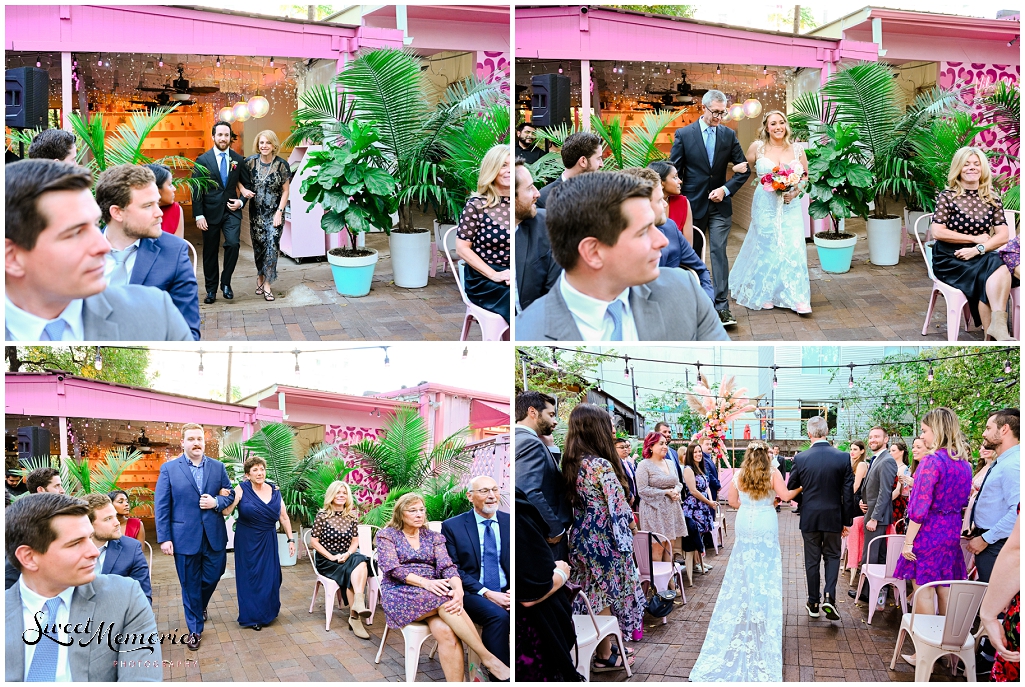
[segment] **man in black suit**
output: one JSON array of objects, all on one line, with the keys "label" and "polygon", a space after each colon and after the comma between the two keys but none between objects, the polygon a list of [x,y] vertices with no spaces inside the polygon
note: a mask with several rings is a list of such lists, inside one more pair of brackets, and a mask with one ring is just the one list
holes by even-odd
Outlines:
[{"label": "man in black suit", "polygon": [[86,494],[84,498],[89,507],[89,515],[93,528],[92,540],[100,553],[96,567],[98,572],[109,575],[118,575],[131,578],[137,581],[152,606],[150,570],[140,542],[133,538],[121,536],[123,532],[116,509],[107,495],[100,493]]},{"label": "man in black suit", "polygon": [[517,158],[515,165],[515,183],[516,187],[515,206],[516,219],[515,272],[517,313],[526,308],[538,298],[546,294],[556,283],[562,270],[553,257],[545,220],[545,210],[537,208],[538,193],[530,173],[522,159]]},{"label": "man in black suit", "polygon": [[[203,258],[206,292],[205,304],[212,304],[216,299],[216,293],[219,283],[225,298],[230,300],[234,296],[229,282],[238,259],[241,225],[241,211],[246,199],[238,197],[237,188],[239,181],[245,187],[252,190],[250,174],[242,156],[230,149],[232,133],[230,123],[219,121],[212,128],[214,148],[199,156],[193,178],[208,177],[214,180],[216,186],[193,192],[193,203],[196,225],[204,233]],[[223,272],[219,271],[218,257],[222,232],[224,236],[224,255]]]},{"label": "man in black suit", "polygon": [[542,188],[537,203],[538,208],[545,208],[550,191],[566,180],[585,173],[599,171],[603,165],[602,156],[603,156],[602,139],[598,136],[590,132],[578,132],[567,137],[561,149],[561,155],[565,170],[559,177]]},{"label": "man in black suit", "polygon": [[806,429],[812,446],[795,457],[787,486],[791,490],[803,487],[800,523],[803,538],[808,594],[807,610],[811,617],[819,617],[820,586],[820,561],[824,561],[825,569],[824,597],[821,608],[829,620],[839,620],[835,596],[838,577],[841,540],[847,533],[853,517],[853,476],[849,455],[832,447],[826,439],[829,427],[825,418],[819,416],[809,419]]},{"label": "man in black suit", "polygon": [[485,647],[505,664],[509,664],[510,644],[510,530],[508,513],[499,511],[500,494],[498,486],[493,478],[483,475],[471,480],[467,493],[474,509],[442,522],[442,533],[450,556],[458,568],[464,591],[463,604],[471,619],[482,627],[481,638]]},{"label": "man in black suit", "polygon": [[[718,496],[721,489],[721,484],[716,463],[712,457],[713,442],[710,436],[703,433],[700,441],[703,457],[703,464],[711,495],[713,501],[718,501]],[[725,447],[720,448],[725,452]]]},{"label": "man in black suit", "polygon": [[554,397],[535,391],[525,391],[517,396],[515,414],[517,425],[515,431],[515,475],[517,487],[522,489],[528,500],[538,509],[548,526],[547,540],[556,560],[568,560],[568,530],[573,520],[572,508],[566,496],[562,473],[552,454],[539,437],[551,435],[557,421]]},{"label": "man in black suit", "polygon": [[[677,170],[682,182],[682,192],[690,200],[695,225],[707,232],[711,250],[713,283],[715,288],[714,306],[724,326],[737,324],[728,308],[728,280],[729,266],[726,251],[727,242],[732,223],[732,205],[731,196],[741,189],[749,176],[745,154],[734,131],[720,124],[727,111],[726,96],[720,90],[707,90],[702,99],[704,113],[698,121],[676,131],[669,159]],[[726,182],[727,165],[731,161],[734,166],[734,176]]]},{"label": "man in black suit", "polygon": [[533,164],[545,154],[545,151],[535,146],[535,127],[529,122],[521,122],[516,129],[516,159],[523,159],[526,163]]}]

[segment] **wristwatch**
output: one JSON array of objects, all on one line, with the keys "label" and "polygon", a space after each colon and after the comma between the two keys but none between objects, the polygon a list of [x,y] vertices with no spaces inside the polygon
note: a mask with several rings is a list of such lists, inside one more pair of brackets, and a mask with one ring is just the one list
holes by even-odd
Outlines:
[{"label": "wristwatch", "polygon": [[985,254],[986,250],[986,248],[984,244],[980,243],[981,244],[976,244],[975,248],[979,252],[980,256],[981,254]]}]

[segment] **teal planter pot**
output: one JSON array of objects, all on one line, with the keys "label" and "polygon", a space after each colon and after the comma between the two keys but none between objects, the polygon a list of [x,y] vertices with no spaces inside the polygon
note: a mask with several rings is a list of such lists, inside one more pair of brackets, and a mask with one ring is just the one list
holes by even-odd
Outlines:
[{"label": "teal planter pot", "polygon": [[824,235],[821,233],[814,236],[814,242],[817,248],[821,268],[826,272],[839,274],[848,272],[850,269],[857,237],[839,240],[824,239],[819,237]]},{"label": "teal planter pot", "polygon": [[329,251],[327,256],[331,269],[337,292],[341,295],[349,297],[359,297],[366,296],[370,290],[374,272],[379,256],[377,251],[373,249],[373,254],[368,256],[352,257],[336,256]]}]

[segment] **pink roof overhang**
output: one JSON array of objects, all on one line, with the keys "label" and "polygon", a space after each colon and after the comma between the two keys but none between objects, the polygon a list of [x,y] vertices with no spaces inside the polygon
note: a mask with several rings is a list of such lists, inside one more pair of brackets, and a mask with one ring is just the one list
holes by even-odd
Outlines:
[{"label": "pink roof overhang", "polygon": [[95,6],[89,5],[5,5],[5,50],[10,51],[35,52],[100,52],[267,56],[299,58],[337,59],[365,47],[402,47],[402,32],[398,30],[301,21],[203,9],[152,5]]},{"label": "pink roof overhang", "polygon": [[340,413],[366,413],[376,409],[386,414],[393,414],[398,408],[405,407],[416,408],[417,404],[411,402],[382,399],[372,396],[357,396],[277,384],[250,396],[259,408],[272,409],[280,414],[281,402],[284,402],[284,421],[293,424],[338,424]]},{"label": "pink roof overhang", "polygon": [[26,415],[184,423],[193,422],[205,425],[241,427],[258,422],[281,422],[281,412],[274,408],[264,408],[217,402],[54,372],[34,373],[5,373],[5,413],[9,415]]},{"label": "pink roof overhang", "polygon": [[872,43],[795,35],[786,33],[762,31],[685,19],[584,5],[549,7],[517,7],[516,12],[516,59],[604,60],[741,64],[818,68],[842,59],[876,61],[877,47]]},{"label": "pink roof overhang", "polygon": [[[414,38],[410,46],[422,54],[444,51],[475,51],[510,52],[510,11],[508,6],[446,5],[406,5],[408,35]],[[365,26],[393,27],[396,23],[395,5],[383,5],[367,13],[363,19]]]},{"label": "pink roof overhang", "polygon": [[391,398],[416,394],[421,395],[425,393],[441,393],[449,395],[481,400],[496,404],[503,404],[507,406],[510,404],[510,397],[506,395],[467,389],[434,383],[427,383],[413,387],[375,394],[376,398]]},{"label": "pink roof overhang", "polygon": [[469,426],[475,429],[506,426],[510,424],[510,408],[508,403],[502,404],[475,399],[471,399]]}]

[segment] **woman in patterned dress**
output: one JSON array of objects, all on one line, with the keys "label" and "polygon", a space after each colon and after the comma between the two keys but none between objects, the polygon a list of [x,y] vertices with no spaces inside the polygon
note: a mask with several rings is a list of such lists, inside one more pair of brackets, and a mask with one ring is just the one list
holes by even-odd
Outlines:
[{"label": "woman in patterned dress", "polygon": [[[567,487],[567,497],[573,506],[574,520],[569,539],[571,583],[582,588],[592,608],[600,614],[616,616],[623,635],[629,637],[642,628],[645,601],[633,555],[632,511],[626,497],[626,478],[613,443],[613,433],[608,412],[596,405],[581,403],[574,408],[569,419],[562,468]],[[591,668],[597,672],[622,669],[625,660],[608,635],[598,644]],[[576,603],[575,613],[584,613],[583,604]],[[632,651],[627,650],[626,662],[633,663]]]},{"label": "woman in patterned dress", "polygon": [[462,603],[464,592],[458,570],[448,554],[444,536],[428,529],[425,503],[421,495],[411,492],[397,498],[390,524],[379,531],[376,539],[378,564],[382,576],[381,601],[388,627],[397,630],[414,621],[425,621],[438,644],[438,653],[447,682],[465,681],[462,642],[476,652],[484,665],[496,679],[505,680],[510,676],[509,668],[485,648]]},{"label": "woman in patterned dress", "polygon": [[910,488],[904,484],[904,478],[910,475],[910,469],[907,445],[898,437],[889,446],[890,453],[894,458],[898,467],[892,494],[892,521],[895,527],[895,534],[905,534],[907,509],[910,495]]},{"label": "woman in patterned dress", "polygon": [[[708,481],[705,475],[702,449],[700,443],[692,443],[687,447],[683,462],[684,481],[687,494],[683,502],[683,514],[695,523],[697,531],[695,538],[699,544],[697,556],[700,570],[705,575],[713,567],[704,562],[704,535],[711,533],[715,525],[716,504],[708,497]],[[686,563],[689,577],[695,553],[688,551]]]},{"label": "woman in patterned dress", "polygon": [[245,163],[249,168],[255,190],[246,189],[239,184],[239,191],[245,198],[257,198],[249,207],[252,240],[257,271],[257,284],[256,295],[262,295],[266,301],[276,300],[269,285],[277,279],[276,267],[279,254],[284,212],[288,199],[290,176],[290,170],[287,162],[277,155],[280,145],[276,134],[270,130],[264,130],[257,135],[254,154],[246,159]]},{"label": "woman in patterned dress", "polygon": [[466,264],[464,287],[467,296],[471,302],[491,312],[501,315],[508,324],[510,317],[510,225],[511,155],[508,145],[500,144],[491,148],[483,159],[478,179],[477,193],[469,198],[462,213],[457,231],[456,252]]},{"label": "woman in patterned dress", "polygon": [[[1020,680],[1020,516],[1016,521],[1008,540],[995,562],[988,588],[979,612],[981,622],[997,655],[991,673],[992,682],[1016,682]],[[1005,614],[1003,619],[998,618],[1001,613]]]},{"label": "woman in patterned dress", "polygon": [[310,544],[314,552],[314,564],[319,574],[335,581],[343,592],[350,608],[349,625],[356,636],[362,639],[371,639],[360,619],[371,616],[371,611],[366,607],[364,591],[369,571],[369,559],[358,551],[358,524],[350,487],[344,481],[333,481],[325,492],[323,507],[317,514],[313,523]]},{"label": "woman in patterned dress", "polygon": [[948,187],[938,195],[931,227],[932,234],[936,241],[933,253],[933,271],[937,279],[962,291],[967,299],[974,322],[983,326],[988,336],[1000,341],[1009,340],[1006,309],[1013,278],[997,250],[1009,240],[1009,231],[1001,202],[993,193],[991,172],[985,153],[977,147],[962,147],[954,155],[948,175]]},{"label": "woman in patterned dress", "polygon": [[658,432],[652,431],[645,438],[642,450],[643,461],[636,468],[635,477],[640,500],[639,517],[641,529],[663,535],[672,543],[672,551],[663,553],[662,560],[669,560],[674,554],[683,555],[682,538],[688,536],[689,531],[681,507],[681,494],[683,487],[673,461],[667,459],[668,448],[666,438]]}]

